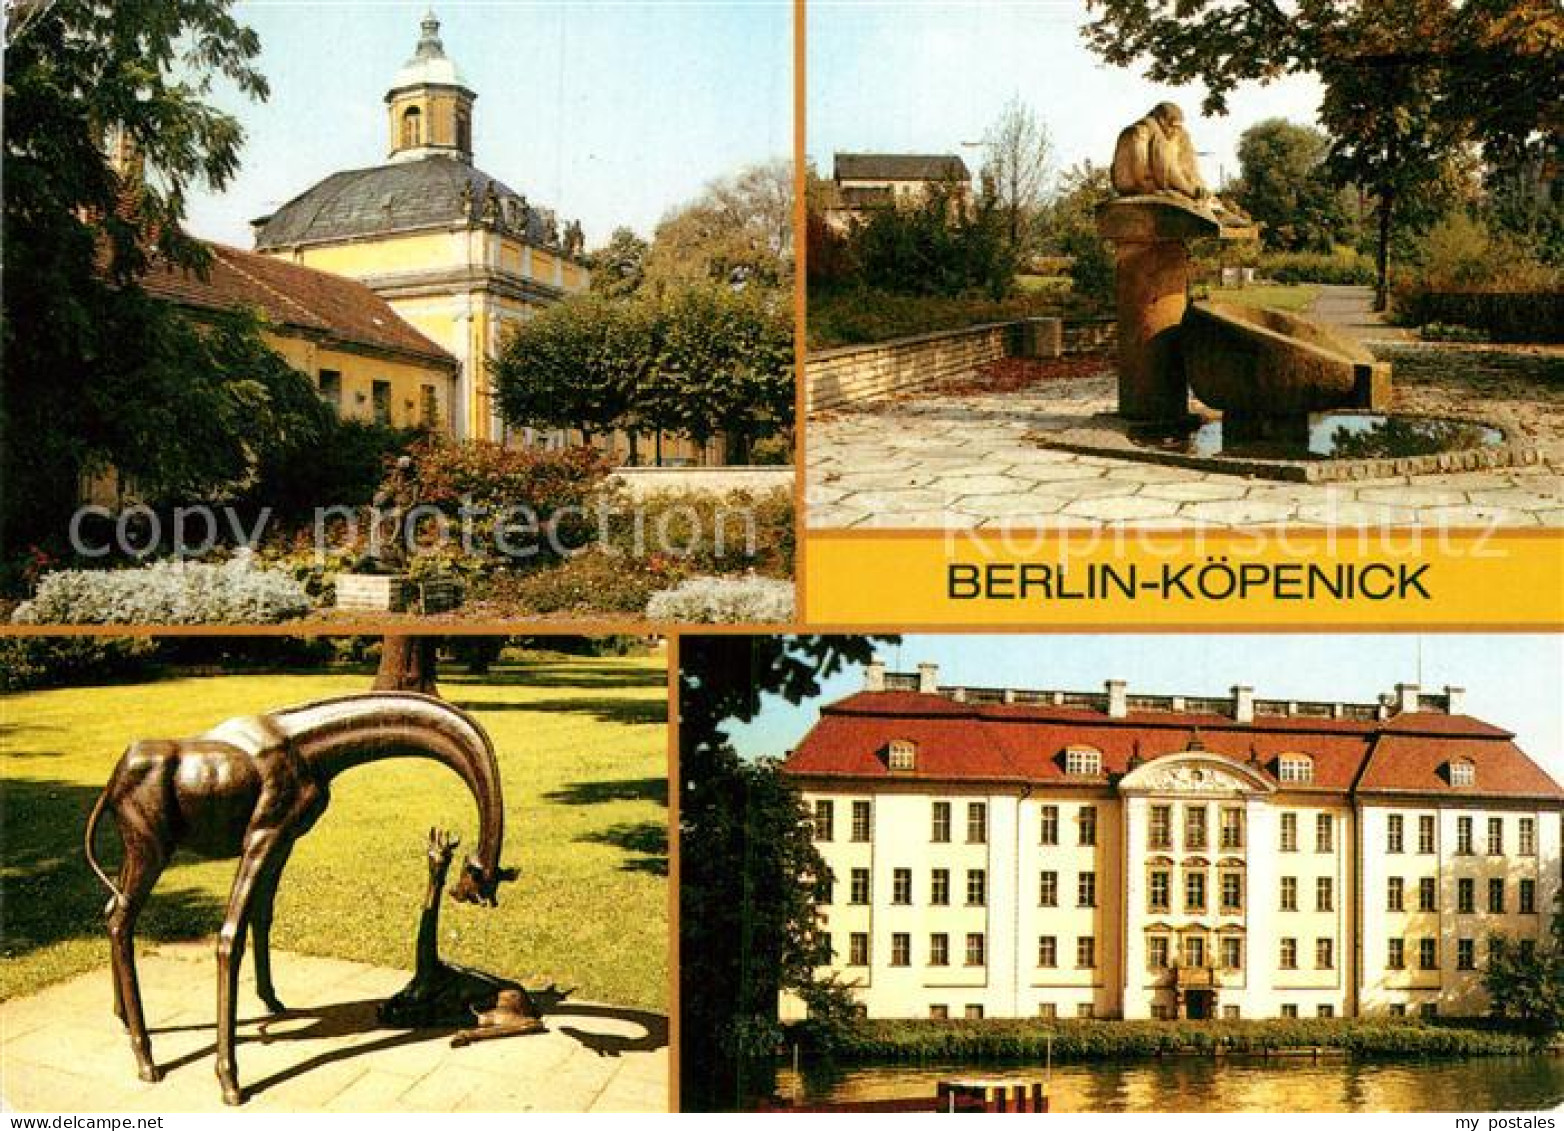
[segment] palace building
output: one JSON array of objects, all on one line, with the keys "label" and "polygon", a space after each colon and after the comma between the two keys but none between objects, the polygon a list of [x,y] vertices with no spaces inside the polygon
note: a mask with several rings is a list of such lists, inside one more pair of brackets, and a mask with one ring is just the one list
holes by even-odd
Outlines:
[{"label": "palace building", "polygon": [[579,222],[568,222],[473,165],[474,92],[445,52],[433,13],[424,16],[417,48],[385,93],[389,152],[385,164],[335,173],[253,223],[257,253],[361,281],[411,325],[457,359],[458,368],[451,398],[451,431],[463,439],[507,439],[493,400],[488,359],[498,351],[504,331],[543,307],[588,289],[590,278],[582,258],[584,239]]},{"label": "palace building", "polygon": [[[828,969],[852,985],[869,1017],[1271,1018],[1300,1016],[1479,1015],[1487,1008],[1480,977],[1493,935],[1527,946],[1545,931],[1560,890],[1564,790],[1516,746],[1511,732],[1463,713],[1460,688],[1431,694],[1407,683],[1372,704],[1265,700],[1243,685],[1221,698],[1132,694],[1120,680],[1090,692],[940,686],[933,664],[900,675],[873,664],[863,690],[831,705],[783,765],[813,816],[813,836],[831,871],[815,885],[832,951]],[[786,999],[784,1017],[799,1017],[801,1003]]]}]

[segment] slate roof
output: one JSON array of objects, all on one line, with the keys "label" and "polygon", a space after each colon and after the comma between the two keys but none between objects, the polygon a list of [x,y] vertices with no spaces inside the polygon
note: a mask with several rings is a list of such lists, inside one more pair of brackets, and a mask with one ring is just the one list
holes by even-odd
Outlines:
[{"label": "slate roof", "polygon": [[[1187,750],[1197,740],[1201,748],[1248,764],[1276,783],[1279,755],[1300,752],[1314,758],[1315,778],[1311,786],[1288,784],[1286,788],[1365,794],[1383,790],[1514,796],[1564,801],[1564,790],[1513,743],[1511,733],[1469,716],[1420,711],[1374,720],[1262,716],[1247,724],[1219,714],[1165,711],[1132,711],[1122,719],[1092,709],[1041,705],[961,703],[938,694],[891,691],[857,693],[823,708],[820,719],[784,763],[793,774],[828,777],[1103,785],[1128,772],[1132,757],[1147,761]],[[1101,750],[1104,776],[1093,779],[1066,776],[1062,751],[1072,743]],[[893,738],[917,743],[916,770],[892,774],[880,753]],[[1450,787],[1441,769],[1453,758],[1470,758],[1477,766],[1476,785],[1465,790]]]},{"label": "slate roof", "polygon": [[[473,210],[480,209],[491,185],[500,200],[521,196],[502,182],[467,163],[448,156],[438,155],[334,173],[277,209],[272,215],[256,222],[256,249],[268,250],[404,230],[439,227],[469,220],[462,186],[470,186]],[[546,211],[534,206],[525,238],[542,245],[545,241]]]},{"label": "slate roof", "polygon": [[205,280],[193,272],[166,264],[153,266],[138,282],[151,295],[189,306],[211,310],[255,309],[274,325],[326,335],[339,341],[409,354],[454,368],[457,359],[396,314],[384,300],[358,281],[216,243],[206,244],[214,255]]},{"label": "slate roof", "polygon": [[868,180],[941,181],[953,179],[970,182],[971,174],[961,157],[953,154],[907,154],[835,153],[834,158],[834,177],[836,181]]}]

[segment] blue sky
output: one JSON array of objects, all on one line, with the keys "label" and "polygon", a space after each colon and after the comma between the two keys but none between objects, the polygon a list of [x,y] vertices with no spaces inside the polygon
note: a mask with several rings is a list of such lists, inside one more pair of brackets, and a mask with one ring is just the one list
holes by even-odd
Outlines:
[{"label": "blue sky", "polygon": [[1209,185],[1237,172],[1236,145],[1241,132],[1256,122],[1275,115],[1314,124],[1321,89],[1312,77],[1290,78],[1268,86],[1246,85],[1230,97],[1228,117],[1199,119],[1204,87],[1163,87],[1142,80],[1136,70],[1109,67],[1088,51],[1078,31],[1087,18],[1083,0],[987,0],[959,3],[810,0],[808,23],[808,152],[819,171],[828,175],[833,151],[960,152],[976,173],[982,150],[962,144],[978,141],[1012,96],[1019,96],[1045,122],[1054,143],[1056,171],[1088,158],[1100,165],[1109,163],[1118,131],[1165,98],[1183,106]]},{"label": "blue sky", "polygon": [[[1100,691],[1106,678],[1125,678],[1132,693],[1226,695],[1234,684],[1250,684],[1258,697],[1371,702],[1399,682],[1417,682],[1420,657],[1424,688],[1465,687],[1468,713],[1515,732],[1519,746],[1564,783],[1564,636],[1451,634],[1409,635],[1120,635],[907,635],[900,645],[880,649],[890,669],[913,671],[920,662],[938,662],[940,683]],[[854,669],[828,683],[820,700],[797,708],[775,699],[754,723],[732,733],[737,748],[747,756],[780,755],[795,745],[818,716],[818,707],[861,688],[862,669]]]},{"label": "blue sky", "polygon": [[[736,2],[536,3],[523,0],[435,0],[445,48],[476,92],[474,143],[477,165],[540,204],[581,219],[591,248],[624,223],[648,235],[665,211],[695,196],[707,181],[750,164],[793,153],[791,5],[784,0]],[[263,41],[261,67],[273,89],[268,103],[251,103],[226,88],[216,97],[248,130],[241,173],[222,196],[201,195],[192,201],[189,224],[194,233],[249,248],[251,218],[268,213],[333,171],[379,164],[386,156],[384,95],[400,65],[412,55],[426,4],[327,0],[248,0],[235,10]]]}]

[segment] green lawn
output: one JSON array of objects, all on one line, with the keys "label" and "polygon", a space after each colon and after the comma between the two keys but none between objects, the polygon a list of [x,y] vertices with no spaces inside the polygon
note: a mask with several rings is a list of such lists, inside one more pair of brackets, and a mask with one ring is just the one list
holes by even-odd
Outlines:
[{"label": "green lawn", "polygon": [[[546,976],[588,998],[642,1008],[667,1009],[666,671],[659,657],[589,659],[541,654],[472,677],[447,664],[440,681],[443,697],[473,712],[490,732],[498,752],[507,803],[505,863],[522,867],[520,881],[501,887],[498,909],[445,902],[441,920],[443,957],[512,977]],[[370,687],[367,670],[332,669],[300,674],[185,676],[132,685],[59,689],[15,694],[0,700],[0,756],[5,848],[0,894],[4,911],[0,1001],[108,962],[102,910],[107,896],[85,863],[81,844],[85,818],[119,754],[132,738],[189,736],[229,716]],[[423,843],[431,825],[456,829],[467,846],[476,841],[477,819],[470,796],[455,775],[435,763],[408,759],[363,766],[338,778],[329,810],[295,850],[279,892],[274,947],[410,969],[418,913],[426,881]],[[179,857],[164,875],[140,923],[143,941],[202,938],[216,933],[235,864]],[[100,859],[118,861],[118,840],[107,820],[99,831]],[[288,1001],[288,967],[284,960],[276,973],[279,994]]]},{"label": "green lawn", "polygon": [[1197,288],[1195,297],[1239,305],[1268,307],[1291,312],[1303,312],[1312,304],[1319,293],[1320,287],[1314,284],[1267,284],[1263,283],[1237,288]]}]

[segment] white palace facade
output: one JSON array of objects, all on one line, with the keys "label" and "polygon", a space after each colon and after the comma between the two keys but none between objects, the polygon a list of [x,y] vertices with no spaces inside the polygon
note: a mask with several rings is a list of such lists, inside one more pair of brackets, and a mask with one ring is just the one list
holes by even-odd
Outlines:
[{"label": "white palace facade", "polygon": [[[784,766],[812,813],[815,840],[831,871],[816,892],[832,952],[828,970],[852,985],[868,1017],[1251,1018],[1378,1015],[1471,1016],[1486,1011],[1481,973],[1492,936],[1508,936],[1524,947],[1544,933],[1560,889],[1562,789],[1515,745],[1511,732],[1463,714],[1459,688],[1431,695],[1410,684],[1370,704],[1265,700],[1238,686],[1228,698],[1136,695],[1114,680],[1099,693],[942,687],[932,664],[902,675],[870,666],[864,690],[829,706]],[[783,1017],[799,1016],[799,1002],[784,999]]]}]

